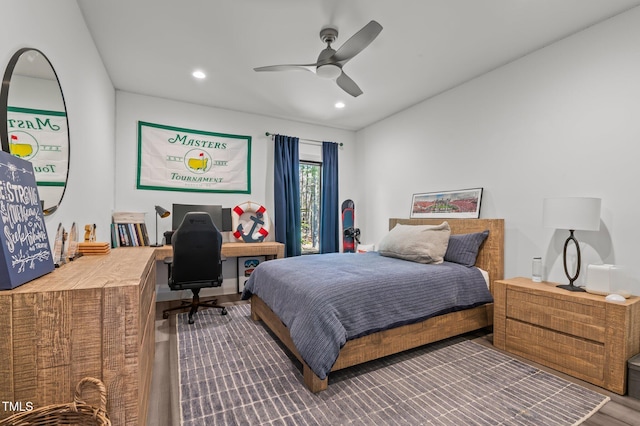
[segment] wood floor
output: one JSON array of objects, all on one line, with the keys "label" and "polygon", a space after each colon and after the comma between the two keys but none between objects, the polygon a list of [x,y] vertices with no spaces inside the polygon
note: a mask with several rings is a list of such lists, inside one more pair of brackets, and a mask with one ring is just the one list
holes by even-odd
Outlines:
[{"label": "wood floor", "polygon": [[[157,303],[156,338],[156,350],[148,417],[148,426],[179,426],[178,385],[177,368],[171,368],[176,365],[177,351],[173,322],[175,315],[166,320],[162,320],[162,310],[176,304],[168,302]],[[582,424],[586,426],[640,426],[640,400],[625,396],[621,396],[559,372],[510,354],[515,357],[536,367],[557,375],[567,380],[580,384],[610,397],[612,399],[599,411]],[[219,298],[219,302],[228,305],[247,302],[239,301],[236,295]],[[476,339],[477,342],[492,347],[492,335],[488,334]]]}]

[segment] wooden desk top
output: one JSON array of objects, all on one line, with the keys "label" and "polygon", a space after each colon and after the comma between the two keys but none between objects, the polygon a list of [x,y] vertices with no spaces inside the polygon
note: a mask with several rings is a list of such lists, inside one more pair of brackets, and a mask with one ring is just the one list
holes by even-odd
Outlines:
[{"label": "wooden desk top", "polygon": [[[222,255],[226,257],[256,256],[260,256],[264,255],[269,256],[273,256],[277,258],[284,258],[284,244],[277,242],[245,243],[241,242],[222,243]],[[156,260],[162,260],[166,257],[171,257],[173,252],[171,245],[166,245],[156,249]]]},{"label": "wooden desk top", "polygon": [[124,285],[131,283],[139,283],[148,272],[150,267],[155,267],[154,258],[155,247],[123,247],[112,250],[108,255],[85,255],[58,268],[50,273],[10,290],[0,291],[0,297],[20,293],[36,293],[50,291],[59,291],[102,288],[111,286]]},{"label": "wooden desk top", "polygon": [[[139,283],[148,272],[150,267],[155,267],[155,261],[172,255],[172,248],[169,244],[161,247],[121,247],[112,249],[110,253],[105,255],[85,255],[58,268],[50,273],[10,290],[0,291],[0,296],[8,296],[19,293],[36,293],[48,291],[59,291],[83,289],[92,289],[113,286],[129,285],[131,283]],[[284,244],[275,242],[249,243],[237,243],[223,243],[222,255],[228,257],[251,256],[273,256],[277,258],[284,258]]]}]

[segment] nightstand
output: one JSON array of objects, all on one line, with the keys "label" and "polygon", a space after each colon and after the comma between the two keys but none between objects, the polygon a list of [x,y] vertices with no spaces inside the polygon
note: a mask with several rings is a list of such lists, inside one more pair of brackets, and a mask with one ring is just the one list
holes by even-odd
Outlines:
[{"label": "nightstand", "polygon": [[536,283],[526,277],[494,281],[493,285],[494,303],[494,346],[622,395],[626,393],[627,360],[640,352],[640,297],[632,297],[621,303],[606,302],[605,297],[583,292],[571,292],[555,287],[555,283]]}]

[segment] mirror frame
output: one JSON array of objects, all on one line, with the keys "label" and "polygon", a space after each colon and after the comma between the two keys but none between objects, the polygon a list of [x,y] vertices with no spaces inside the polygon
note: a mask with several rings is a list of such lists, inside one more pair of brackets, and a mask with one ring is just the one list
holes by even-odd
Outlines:
[{"label": "mirror frame", "polygon": [[16,65],[23,54],[30,51],[34,51],[41,55],[47,62],[56,79],[64,108],[66,124],[68,149],[67,156],[67,169],[65,179],[65,184],[59,199],[55,205],[42,210],[45,216],[53,214],[57,210],[63,199],[67,189],[68,183],[70,164],[70,151],[71,141],[69,128],[68,113],[63,91],[56,71],[49,59],[43,52],[38,49],[29,47],[25,47],[20,49],[13,54],[5,70],[0,91],[0,148],[4,151],[10,154],[8,132],[8,103],[11,78],[14,72]]}]

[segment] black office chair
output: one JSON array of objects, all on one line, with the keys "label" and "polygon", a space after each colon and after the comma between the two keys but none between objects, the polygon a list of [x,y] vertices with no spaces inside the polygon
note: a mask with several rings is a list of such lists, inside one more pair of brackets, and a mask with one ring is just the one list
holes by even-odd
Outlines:
[{"label": "black office chair", "polygon": [[165,258],[165,262],[168,266],[168,285],[173,291],[189,289],[193,292],[193,298],[191,302],[185,301],[179,306],[163,310],[163,318],[169,318],[169,311],[190,308],[188,324],[194,324],[193,317],[199,307],[222,308],[221,314],[226,316],[227,312],[225,307],[216,304],[217,300],[200,302],[199,293],[201,288],[218,287],[223,283],[221,247],[223,238],[207,212],[191,212],[186,214],[182,222],[172,237],[173,257]]}]

